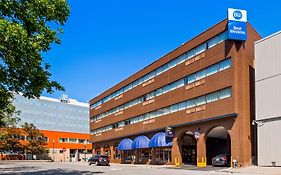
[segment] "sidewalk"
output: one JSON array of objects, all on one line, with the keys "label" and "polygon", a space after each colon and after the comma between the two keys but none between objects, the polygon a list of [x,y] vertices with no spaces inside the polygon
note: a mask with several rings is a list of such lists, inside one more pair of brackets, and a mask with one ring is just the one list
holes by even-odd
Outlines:
[{"label": "sidewalk", "polygon": [[231,168],[222,170],[218,170],[218,172],[237,173],[248,174],[252,174],[269,175],[281,175],[281,167],[264,167],[252,166],[248,166],[250,167],[236,168]]}]

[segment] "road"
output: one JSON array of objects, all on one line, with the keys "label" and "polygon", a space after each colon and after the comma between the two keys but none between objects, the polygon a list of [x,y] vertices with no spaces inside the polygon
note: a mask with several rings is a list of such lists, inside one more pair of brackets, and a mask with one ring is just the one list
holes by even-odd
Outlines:
[{"label": "road", "polygon": [[92,165],[90,166],[83,162],[82,163],[60,162],[49,162],[27,161],[0,161],[0,174],[17,174],[30,175],[45,174],[49,175],[51,174],[82,175],[90,175],[94,174],[109,175],[169,175],[223,175],[231,174],[244,175],[248,174],[251,175],[271,174],[274,175],[281,174],[281,169],[265,169],[263,174],[263,168],[262,170],[255,168],[248,168],[236,170],[228,168],[212,168],[198,169],[193,167],[177,168],[170,166],[161,166],[139,165],[129,165],[111,164],[111,166],[98,166]]}]

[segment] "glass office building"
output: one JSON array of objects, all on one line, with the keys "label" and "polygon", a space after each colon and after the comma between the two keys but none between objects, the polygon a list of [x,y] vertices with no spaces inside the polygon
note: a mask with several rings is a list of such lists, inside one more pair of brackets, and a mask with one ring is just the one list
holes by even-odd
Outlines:
[{"label": "glass office building", "polygon": [[50,152],[47,157],[56,161],[76,161],[89,158],[91,155],[91,145],[89,142],[89,105],[86,103],[79,102],[76,100],[67,98],[67,95],[63,95],[58,99],[46,97],[41,97],[38,99],[30,99],[26,98],[19,94],[15,94],[15,98],[13,103],[20,112],[19,116],[20,120],[18,124],[19,128],[24,122],[33,123],[46,136],[47,142],[47,147],[49,148]]}]

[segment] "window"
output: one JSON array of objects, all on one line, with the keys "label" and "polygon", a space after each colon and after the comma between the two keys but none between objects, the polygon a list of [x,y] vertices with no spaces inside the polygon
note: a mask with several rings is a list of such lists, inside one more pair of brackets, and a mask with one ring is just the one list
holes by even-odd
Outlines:
[{"label": "window", "polygon": [[217,37],[215,37],[211,39],[207,42],[208,48],[212,48],[214,46],[218,43],[218,39],[220,38]]},{"label": "window", "polygon": [[163,71],[163,67],[162,66],[156,69],[156,75],[158,75],[162,73]]},{"label": "window", "polygon": [[230,67],[231,65],[231,61],[232,60],[229,59],[225,60],[221,62],[220,63],[220,71],[224,70]]},{"label": "window", "polygon": [[192,99],[187,101],[186,102],[186,106],[187,110],[189,108],[191,108],[196,106],[196,100]]},{"label": "window", "polygon": [[177,88],[184,86],[185,82],[184,83],[184,79],[181,79],[177,81]]},{"label": "window", "polygon": [[170,69],[176,66],[177,64],[177,59],[172,60],[169,64],[169,67]]},{"label": "window", "polygon": [[171,91],[177,88],[177,82],[173,82],[175,83],[170,84],[170,91]]},{"label": "window", "polygon": [[189,84],[195,81],[195,79],[196,75],[194,74],[192,74],[188,76],[187,79],[187,84]]},{"label": "window", "polygon": [[164,108],[163,109],[163,115],[166,115],[170,113],[170,108],[168,107]]},{"label": "window", "polygon": [[180,104],[179,102],[178,109],[179,110],[184,110],[186,107],[186,102],[181,102]]},{"label": "window", "polygon": [[162,94],[163,90],[164,89],[160,88],[156,90],[155,96],[158,96]]},{"label": "window", "polygon": [[170,65],[166,64],[162,66],[163,68],[163,72],[167,71],[169,68],[169,66]]},{"label": "window", "polygon": [[208,94],[206,97],[207,103],[208,103],[218,100],[218,92],[213,92],[215,93]]},{"label": "window", "polygon": [[226,88],[228,89],[224,89],[219,92],[220,94],[220,99],[222,99],[227,98],[231,96],[231,88]]},{"label": "window", "polygon": [[204,70],[206,69],[202,70],[196,73],[196,80],[201,80],[199,79],[205,78],[206,74],[206,70]]},{"label": "window", "polygon": [[163,87],[163,94],[168,92],[169,90],[169,85],[167,85]]},{"label": "window", "polygon": [[206,74],[208,76],[212,75],[216,73],[217,73],[219,69],[219,65],[218,64],[214,64],[216,65],[213,65],[208,68],[207,67]]},{"label": "window", "polygon": [[197,55],[205,51],[206,49],[206,44],[205,43],[201,45],[196,48],[196,53],[195,54]]},{"label": "window", "polygon": [[178,60],[178,64],[180,64],[185,61],[185,60],[187,56],[188,55],[184,54],[182,55],[177,58]]},{"label": "window", "polygon": [[173,105],[171,107],[171,113],[176,112],[178,111],[179,105],[177,104]]},{"label": "window", "polygon": [[189,59],[195,56],[195,50],[190,50],[187,54],[187,59]]},{"label": "window", "polygon": [[198,97],[196,100],[196,104],[197,106],[205,104],[206,102],[205,96],[200,96],[202,97]]}]

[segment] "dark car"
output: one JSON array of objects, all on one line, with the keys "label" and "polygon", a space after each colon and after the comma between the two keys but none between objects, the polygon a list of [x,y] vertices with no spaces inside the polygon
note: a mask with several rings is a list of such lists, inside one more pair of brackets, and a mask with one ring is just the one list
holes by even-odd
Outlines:
[{"label": "dark car", "polygon": [[88,160],[88,163],[89,165],[93,164],[100,165],[105,165],[109,166],[110,161],[108,156],[106,155],[96,155],[92,157]]},{"label": "dark car", "polygon": [[215,166],[229,166],[230,164],[230,156],[226,154],[222,154],[215,156],[212,160],[212,165]]}]

